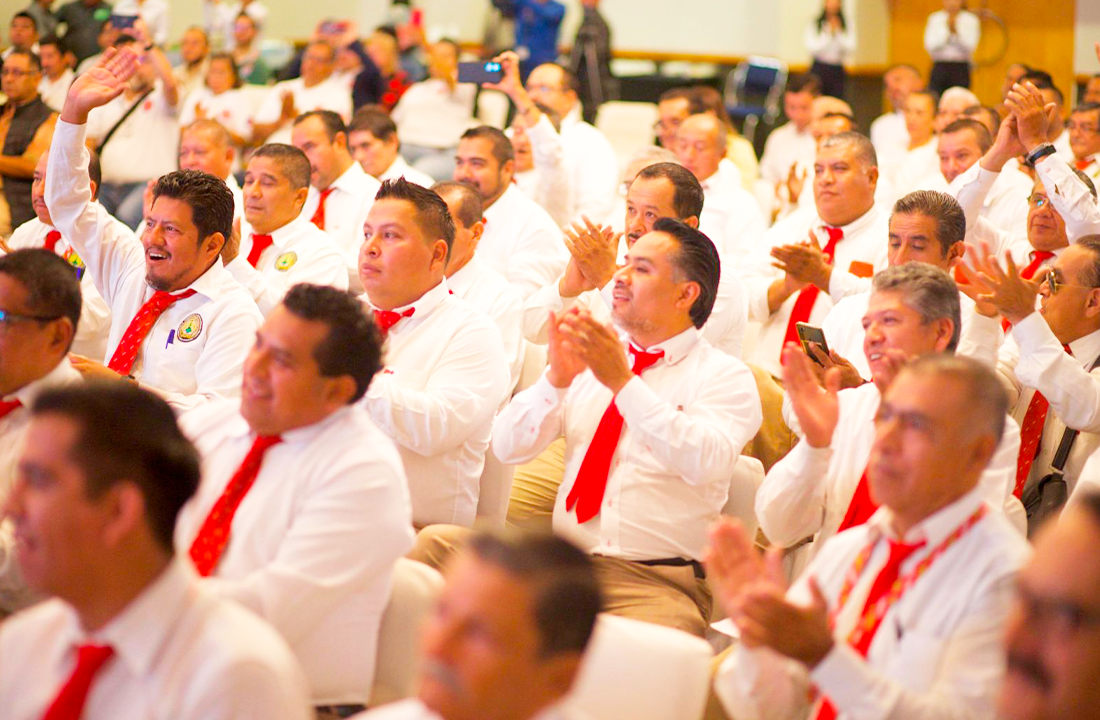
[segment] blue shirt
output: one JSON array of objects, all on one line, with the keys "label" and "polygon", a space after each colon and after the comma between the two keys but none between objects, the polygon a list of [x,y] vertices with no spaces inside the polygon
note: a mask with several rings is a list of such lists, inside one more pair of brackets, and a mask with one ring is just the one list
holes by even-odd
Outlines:
[{"label": "blue shirt", "polygon": [[527,48],[528,54],[524,63],[526,72],[540,64],[555,61],[557,57],[557,34],[565,12],[565,6],[555,0],[540,2],[533,0],[516,0],[516,11],[515,32],[517,48]]}]

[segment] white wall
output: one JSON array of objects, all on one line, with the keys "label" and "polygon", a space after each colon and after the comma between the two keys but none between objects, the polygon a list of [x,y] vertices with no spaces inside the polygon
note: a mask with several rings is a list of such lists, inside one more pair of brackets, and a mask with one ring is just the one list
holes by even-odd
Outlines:
[{"label": "white wall", "polygon": [[1074,72],[1079,75],[1089,75],[1100,72],[1100,63],[1097,59],[1094,47],[1095,42],[1100,41],[1100,3],[1095,0],[1076,0],[1075,37]]}]

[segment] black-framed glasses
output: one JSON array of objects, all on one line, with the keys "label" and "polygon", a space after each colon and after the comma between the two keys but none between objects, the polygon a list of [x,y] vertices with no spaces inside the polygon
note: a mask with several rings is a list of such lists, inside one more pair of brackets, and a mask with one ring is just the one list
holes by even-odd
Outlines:
[{"label": "black-framed glasses", "polygon": [[4,328],[9,327],[21,321],[33,321],[41,323],[49,322],[60,319],[61,316],[43,316],[14,313],[9,311],[0,310],[0,328]]}]

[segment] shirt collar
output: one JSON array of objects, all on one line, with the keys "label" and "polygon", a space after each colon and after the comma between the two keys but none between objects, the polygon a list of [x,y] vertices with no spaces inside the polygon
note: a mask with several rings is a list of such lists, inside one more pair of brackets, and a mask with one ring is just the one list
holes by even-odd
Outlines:
[{"label": "shirt collar", "polygon": [[891,539],[909,542],[924,540],[928,549],[935,548],[983,504],[982,489],[979,485],[952,503],[942,508],[909,529],[905,537],[899,538],[893,527],[894,517],[893,511],[885,506],[879,508],[867,521],[872,539],[876,540],[884,536]]},{"label": "shirt collar", "polygon": [[466,264],[447,279],[448,287],[457,295],[464,296],[466,292],[473,284],[482,271],[482,265],[478,256],[475,254]]},{"label": "shirt collar", "polygon": [[[348,405],[335,411],[326,417],[315,423],[284,432],[280,434],[283,444],[309,443],[334,424],[338,423],[347,416],[354,406]],[[224,434],[235,439],[247,438],[254,439],[256,435],[242,415],[238,411],[224,430]]]},{"label": "shirt collar", "polygon": [[[663,360],[670,365],[675,365],[685,358],[697,345],[701,336],[699,330],[694,327],[690,327],[684,331],[659,343],[650,346],[643,349],[648,353],[655,353],[659,351],[664,353]],[[637,347],[625,332],[620,335],[628,345]]]},{"label": "shirt collar", "polygon": [[301,212],[295,219],[281,227],[270,233],[273,246],[282,251],[289,243],[292,238],[305,229],[305,223],[311,223],[311,221],[305,217]]},{"label": "shirt collar", "polygon": [[[870,209],[861,216],[848,224],[840,227],[844,232],[844,238],[847,239],[868,229],[877,221],[879,215],[877,205],[873,205]],[[833,227],[817,217],[817,228]]]},{"label": "shirt collar", "polygon": [[581,124],[583,121],[581,110],[581,103],[578,101],[574,106],[562,119],[560,125],[563,130],[572,126]]},{"label": "shirt collar", "polygon": [[351,165],[329,187],[353,194],[357,193],[358,187],[366,174],[358,162],[353,161]]},{"label": "shirt collar", "polygon": [[[223,293],[226,276],[230,277],[221,260],[217,259],[210,268],[186,288],[182,290],[192,289],[210,300],[215,300]],[[183,290],[172,293],[176,294]]]},{"label": "shirt collar", "polygon": [[[404,306],[394,308],[392,311],[400,314],[411,308],[414,309],[414,314],[409,318],[409,322],[400,323],[390,330],[390,334],[407,326],[411,326],[424,318],[451,295],[446,279],[442,279],[438,284],[426,292],[413,302]],[[368,296],[365,292],[360,298],[374,311],[379,310],[370,301]]]},{"label": "shirt collar", "polygon": [[1069,343],[1069,346],[1074,356],[1087,371],[1100,355],[1100,329]]},{"label": "shirt collar", "polygon": [[390,165],[381,175],[379,179],[394,179],[401,176],[411,168],[405,160],[402,155],[398,154]]},{"label": "shirt collar", "polygon": [[73,383],[80,380],[81,376],[72,366],[67,356],[46,375],[22,387],[10,396],[20,401],[24,408],[29,408],[40,393],[49,388]]},{"label": "shirt collar", "polygon": [[513,203],[520,192],[514,183],[510,183],[504,193],[489,207],[484,210],[483,215],[489,222],[489,227],[496,227],[494,223],[502,224]]}]

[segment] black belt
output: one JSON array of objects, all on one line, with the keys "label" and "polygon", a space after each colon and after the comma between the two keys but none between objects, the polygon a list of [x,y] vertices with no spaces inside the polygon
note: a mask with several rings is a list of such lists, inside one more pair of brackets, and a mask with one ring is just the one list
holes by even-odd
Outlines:
[{"label": "black belt", "polygon": [[702,564],[696,560],[683,558],[667,558],[662,559],[631,561],[644,566],[667,566],[680,567],[691,566],[697,579],[705,579],[706,575],[705,570]]},{"label": "black belt", "polygon": [[340,718],[347,718],[366,710],[366,706],[362,704],[338,704],[334,705],[314,706],[315,712],[323,712],[334,715]]}]

